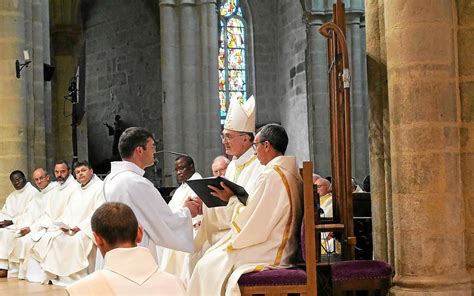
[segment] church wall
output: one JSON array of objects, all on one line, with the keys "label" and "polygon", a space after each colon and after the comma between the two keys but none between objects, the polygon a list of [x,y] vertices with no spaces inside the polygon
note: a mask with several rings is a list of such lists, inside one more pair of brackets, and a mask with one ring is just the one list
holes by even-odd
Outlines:
[{"label": "church wall", "polygon": [[303,10],[299,1],[290,1],[282,0],[278,2],[277,12],[278,14],[278,57],[277,94],[274,99],[278,102],[281,123],[287,130],[290,140],[287,153],[290,155],[296,155],[299,162],[309,159],[308,128],[305,55],[306,45],[306,28],[302,18],[303,14]]},{"label": "church wall", "polygon": [[89,158],[94,166],[112,156],[112,149],[113,137],[108,135],[108,129],[102,124],[106,122],[113,126],[114,115],[119,114],[127,126],[142,126],[151,130],[157,139],[161,138],[162,123],[161,106],[160,47],[159,20],[159,9],[152,2],[143,0],[109,0],[92,2],[84,15],[84,28],[86,47],[86,104],[89,150]]},{"label": "church wall", "polygon": [[256,122],[257,126],[271,122],[279,122],[279,115],[275,110],[275,101],[277,97],[276,89],[277,71],[277,45],[276,41],[277,35],[277,26],[278,18],[276,17],[277,5],[277,1],[271,0],[250,0],[248,1],[252,14],[254,45],[255,75],[257,115]]}]

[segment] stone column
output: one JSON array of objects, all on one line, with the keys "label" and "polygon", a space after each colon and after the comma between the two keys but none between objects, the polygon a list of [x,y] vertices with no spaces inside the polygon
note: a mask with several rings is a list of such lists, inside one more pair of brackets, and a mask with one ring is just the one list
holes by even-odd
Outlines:
[{"label": "stone column", "polygon": [[[211,161],[213,157],[217,156],[219,144],[219,128],[217,84],[217,17],[215,11],[215,1],[182,0],[178,2],[173,0],[160,0],[160,15],[162,67],[163,99],[163,149],[187,153],[194,158],[196,169],[204,174],[208,174]],[[174,157],[165,156],[163,170],[163,185],[174,185]]]},{"label": "stone column", "polygon": [[[45,142],[46,168],[48,171],[52,171],[54,167],[54,163],[55,147],[52,123],[52,119],[51,82],[45,82],[43,90],[44,104],[45,132]],[[44,63],[51,65],[50,42],[50,28],[49,24],[50,20],[49,9],[49,1],[44,1],[42,6],[43,32],[43,55]]]},{"label": "stone column", "polygon": [[[45,110],[44,103],[44,71],[43,30],[43,3],[47,6],[47,2],[39,0],[33,0],[32,11],[32,38],[33,44],[32,61],[33,67],[32,71],[33,75],[33,98],[34,102],[33,107],[33,119],[30,126],[32,138],[29,138],[29,148],[31,157],[30,160],[30,170],[32,170],[36,167],[45,167],[46,163],[45,132],[45,118],[44,114]],[[45,24],[49,27],[49,22]]]},{"label": "stone column", "polygon": [[391,198],[390,190],[391,186],[390,169],[391,171],[390,160],[389,119],[388,112],[387,77],[383,5],[383,0],[368,0],[366,3],[366,33],[368,85],[369,113],[369,137],[371,180],[372,217],[374,256],[375,259],[385,261],[393,264],[393,232]]},{"label": "stone column", "polygon": [[[161,53],[162,89],[163,93],[162,97],[163,127],[163,148],[166,150],[176,151],[183,147],[183,139],[181,135],[182,126],[180,118],[177,116],[181,113],[181,90],[179,86],[181,83],[180,70],[180,50],[179,33],[180,31],[178,9],[174,0],[160,0],[160,25],[161,47]],[[162,173],[163,179],[162,184],[165,186],[171,186],[174,178],[174,160],[165,154],[162,159],[164,160]]]},{"label": "stone column", "polygon": [[452,1],[427,1],[391,0],[384,3],[387,57],[391,142],[393,215],[395,250],[395,275],[391,292],[396,295],[471,295],[470,277],[466,270],[465,247],[464,236],[465,232],[464,209],[460,173],[459,132],[460,106],[457,93],[456,12]]},{"label": "stone column", "polygon": [[14,170],[19,169],[28,175],[27,132],[26,87],[27,80],[24,75],[29,69],[23,69],[21,78],[17,79],[15,75],[15,59],[23,60],[23,48],[25,50],[24,1],[4,1],[0,7],[0,18],[2,21],[2,27],[0,37],[1,48],[0,53],[0,111],[1,109],[0,121],[0,205],[3,204],[5,198],[13,189],[9,180],[9,174]]},{"label": "stone column", "polygon": [[468,1],[456,1],[458,12],[458,21],[459,25],[457,38],[458,42],[459,72],[459,85],[461,104],[461,118],[462,120],[460,133],[461,139],[461,168],[462,190],[464,195],[466,222],[466,232],[465,237],[466,243],[466,247],[465,251],[468,271],[471,276],[471,283],[474,283],[474,181],[474,140],[474,58],[474,52],[472,49],[474,45],[474,32],[472,29],[474,26],[474,6],[467,5]]}]

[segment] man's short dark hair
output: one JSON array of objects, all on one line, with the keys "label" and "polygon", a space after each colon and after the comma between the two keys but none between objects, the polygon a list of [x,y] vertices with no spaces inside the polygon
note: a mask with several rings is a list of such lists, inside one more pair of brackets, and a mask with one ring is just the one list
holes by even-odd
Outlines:
[{"label": "man's short dark hair", "polygon": [[67,161],[65,160],[60,160],[56,162],[55,165],[55,166],[58,165],[62,164],[66,165],[67,169],[70,170],[70,167]]},{"label": "man's short dark hair", "polygon": [[146,150],[146,145],[149,138],[154,139],[152,133],[146,129],[141,127],[130,127],[125,130],[120,137],[118,145],[119,153],[122,158],[128,158],[132,156],[136,147],[142,147]]},{"label": "man's short dark hair", "polygon": [[21,178],[26,180],[26,176],[25,175],[22,171],[18,170],[14,170],[13,173],[12,171],[9,177],[10,179],[11,180],[13,176],[17,175],[21,177]]},{"label": "man's short dark hair", "polygon": [[138,224],[136,217],[131,208],[125,204],[117,202],[106,202],[99,207],[94,213],[91,219],[91,224],[92,230],[106,241],[109,245],[113,246],[119,243],[135,243],[137,234]]},{"label": "man's short dark hair", "polygon": [[83,161],[79,161],[74,164],[74,170],[79,167],[84,166],[88,167],[89,169],[93,169],[92,168],[89,163],[88,161],[84,160]]},{"label": "man's short dark hair", "polygon": [[193,159],[189,156],[188,155],[184,155],[182,156],[178,156],[175,160],[176,163],[179,160],[183,159],[185,161],[186,165],[194,168],[194,163]]},{"label": "man's short dark hair", "polygon": [[285,154],[288,144],[288,136],[285,130],[281,125],[275,124],[267,124],[261,128],[258,132],[260,136],[260,141],[269,141],[272,146],[275,150]]}]

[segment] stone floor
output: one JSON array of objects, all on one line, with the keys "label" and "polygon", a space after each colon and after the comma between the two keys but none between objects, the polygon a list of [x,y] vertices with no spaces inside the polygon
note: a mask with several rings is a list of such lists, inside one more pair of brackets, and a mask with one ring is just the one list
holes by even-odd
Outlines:
[{"label": "stone floor", "polygon": [[27,281],[15,279],[0,278],[0,295],[6,295],[10,296],[17,295],[44,295],[63,296],[67,294],[64,288],[62,287],[51,285],[43,285],[35,283],[31,283]]}]

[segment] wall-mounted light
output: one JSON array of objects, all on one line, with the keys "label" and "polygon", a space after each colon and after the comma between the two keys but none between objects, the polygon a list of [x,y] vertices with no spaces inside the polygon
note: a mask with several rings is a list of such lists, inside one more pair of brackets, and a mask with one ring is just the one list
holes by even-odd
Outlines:
[{"label": "wall-mounted light", "polygon": [[20,73],[23,68],[28,66],[31,62],[30,57],[27,49],[23,51],[24,57],[24,63],[20,63],[17,59],[15,63],[16,69],[16,76],[18,80],[20,77]]}]

